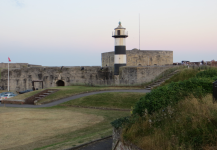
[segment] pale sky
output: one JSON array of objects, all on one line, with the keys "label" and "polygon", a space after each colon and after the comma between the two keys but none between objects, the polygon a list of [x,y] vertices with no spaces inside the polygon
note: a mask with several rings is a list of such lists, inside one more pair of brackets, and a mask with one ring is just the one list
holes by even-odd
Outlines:
[{"label": "pale sky", "polygon": [[179,62],[183,60],[197,61],[217,59],[217,0],[106,0],[108,1],[100,0],[0,0],[0,62],[8,62],[8,57],[11,58],[12,63],[24,63],[37,64],[47,66],[101,66],[101,53],[110,51],[114,51],[114,40],[112,37],[112,31],[117,27],[120,20],[128,33],[128,37],[126,40],[126,49],[130,50],[134,48],[139,48],[139,13],[140,15],[140,50],[173,50],[173,62]]}]

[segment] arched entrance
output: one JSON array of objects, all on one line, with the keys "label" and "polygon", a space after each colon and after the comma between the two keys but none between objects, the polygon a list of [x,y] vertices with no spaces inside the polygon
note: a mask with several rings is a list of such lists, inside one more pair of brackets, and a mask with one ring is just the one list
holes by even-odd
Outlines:
[{"label": "arched entrance", "polygon": [[65,86],[65,85],[64,81],[60,80],[59,79],[56,83],[57,86]]}]

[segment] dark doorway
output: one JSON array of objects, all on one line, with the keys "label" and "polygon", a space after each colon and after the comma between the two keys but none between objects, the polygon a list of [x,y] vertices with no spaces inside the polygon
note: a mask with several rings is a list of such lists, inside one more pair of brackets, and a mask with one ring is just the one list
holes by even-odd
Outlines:
[{"label": "dark doorway", "polygon": [[57,86],[65,86],[65,84],[62,80],[58,80],[56,83]]}]

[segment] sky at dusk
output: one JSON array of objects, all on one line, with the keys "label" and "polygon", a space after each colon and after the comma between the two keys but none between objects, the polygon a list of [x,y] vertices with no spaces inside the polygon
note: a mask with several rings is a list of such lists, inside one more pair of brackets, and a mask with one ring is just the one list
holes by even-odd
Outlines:
[{"label": "sky at dusk", "polygon": [[209,61],[213,59],[217,60],[217,0],[122,0],[111,0],[107,1],[101,0],[0,0],[0,62],[8,63],[8,57],[11,58],[12,63],[24,63],[37,64],[47,66],[101,66],[101,53],[110,51],[114,51],[114,40],[112,37],[112,31],[118,26],[118,22],[121,21],[122,25],[128,32],[128,37],[126,40],[126,49],[130,50],[134,48],[139,48],[139,13],[140,15],[140,50],[173,50],[173,62],[179,62],[183,60],[198,61],[204,60]]}]

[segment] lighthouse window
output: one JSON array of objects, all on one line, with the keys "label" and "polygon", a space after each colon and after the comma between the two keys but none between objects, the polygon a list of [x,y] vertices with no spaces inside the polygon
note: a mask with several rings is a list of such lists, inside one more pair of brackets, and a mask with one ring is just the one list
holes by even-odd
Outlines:
[{"label": "lighthouse window", "polygon": [[120,30],[118,30],[118,35],[120,35]]}]

